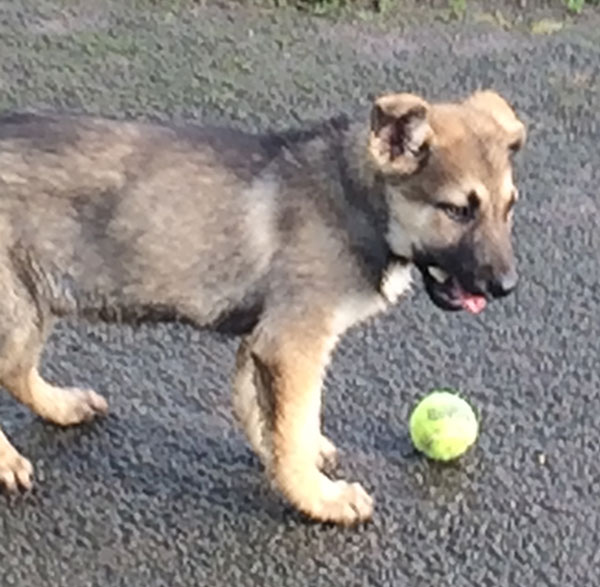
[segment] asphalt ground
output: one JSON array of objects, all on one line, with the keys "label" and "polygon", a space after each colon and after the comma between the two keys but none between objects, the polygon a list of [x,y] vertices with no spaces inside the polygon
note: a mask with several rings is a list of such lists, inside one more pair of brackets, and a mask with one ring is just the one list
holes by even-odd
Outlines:
[{"label": "asphalt ground", "polygon": [[[44,356],[43,373],[54,382],[91,385],[111,401],[109,418],[65,431],[42,422],[4,394],[0,399],[0,419],[9,437],[36,466],[36,487],[26,496],[0,498],[0,585],[9,587],[164,586],[241,586],[576,587],[598,585],[600,565],[599,450],[600,265],[599,261],[600,17],[591,11],[552,34],[535,35],[498,17],[447,23],[424,10],[397,26],[388,19],[345,18],[335,22],[286,10],[269,11],[175,2],[65,2],[0,0],[0,107],[67,110],[157,118],[194,118],[252,129],[300,124],[305,120],[367,104],[371,96],[389,89],[420,92],[430,99],[454,98],[480,86],[492,86],[510,99],[529,126],[529,140],[516,166],[522,196],[516,215],[515,238],[522,279],[517,293],[477,316],[442,314],[419,288],[391,312],[349,333],[338,349],[326,381],[325,429],[342,451],[338,474],[361,481],[377,500],[373,522],[354,530],[309,523],[272,492],[231,415],[229,385],[236,342],[179,326],[125,327],[64,323],[54,333]],[[457,388],[473,403],[482,420],[477,447],[451,467],[432,464],[412,452],[407,429],[408,412],[421,395],[437,385]]]}]

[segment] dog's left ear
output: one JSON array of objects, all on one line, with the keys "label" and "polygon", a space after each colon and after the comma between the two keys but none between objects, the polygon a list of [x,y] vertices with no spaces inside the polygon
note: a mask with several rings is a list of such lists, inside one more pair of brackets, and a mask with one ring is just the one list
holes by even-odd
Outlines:
[{"label": "dog's left ear", "polygon": [[433,133],[428,121],[429,110],[430,106],[425,100],[413,94],[403,93],[385,95],[376,99],[371,111],[369,150],[372,158],[382,172],[399,175],[409,175],[419,170],[425,163],[429,154],[429,148]]},{"label": "dog's left ear", "polygon": [[517,116],[515,112],[508,102],[497,93],[491,90],[477,91],[465,100],[465,104],[477,110],[482,111],[491,116],[500,128],[504,131],[506,138],[508,147],[512,153],[519,151],[523,146],[526,140],[526,129],[524,124]]}]

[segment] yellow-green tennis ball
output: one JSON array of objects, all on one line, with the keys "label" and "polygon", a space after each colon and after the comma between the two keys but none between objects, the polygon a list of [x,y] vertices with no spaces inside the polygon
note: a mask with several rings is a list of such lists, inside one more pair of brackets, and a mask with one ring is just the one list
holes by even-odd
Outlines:
[{"label": "yellow-green tennis ball", "polygon": [[446,390],[436,390],[424,397],[416,406],[411,414],[409,423],[411,439],[417,449],[432,460],[447,461],[457,458],[467,451],[474,443],[478,435],[479,425],[475,414],[470,405],[456,394]]}]

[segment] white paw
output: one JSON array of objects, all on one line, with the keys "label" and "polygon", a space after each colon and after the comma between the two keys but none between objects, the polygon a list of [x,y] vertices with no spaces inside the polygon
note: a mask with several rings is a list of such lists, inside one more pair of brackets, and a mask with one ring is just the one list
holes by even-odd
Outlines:
[{"label": "white paw", "polygon": [[319,501],[316,506],[314,513],[318,519],[346,525],[353,525],[370,519],[373,513],[374,503],[372,498],[359,483],[349,483],[342,480],[332,481],[327,479],[327,484]]},{"label": "white paw", "polygon": [[92,420],[97,416],[106,414],[108,410],[108,405],[105,399],[93,391],[74,388],[63,389],[58,387],[55,394],[55,402],[52,410],[47,410],[45,415],[48,419],[57,424],[63,426],[69,426]]},{"label": "white paw", "polygon": [[33,467],[30,461],[20,455],[13,447],[9,445],[0,451],[0,486],[4,486],[7,490],[12,492],[16,491],[20,488],[28,490],[32,486]]}]

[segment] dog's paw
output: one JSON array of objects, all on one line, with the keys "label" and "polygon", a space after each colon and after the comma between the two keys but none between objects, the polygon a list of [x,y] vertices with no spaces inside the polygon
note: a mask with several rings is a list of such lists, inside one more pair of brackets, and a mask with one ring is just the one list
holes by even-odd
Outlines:
[{"label": "dog's paw", "polygon": [[372,516],[374,503],[372,498],[359,483],[349,483],[342,480],[332,481],[327,479],[322,485],[322,494],[315,508],[310,514],[315,518],[322,521],[335,523],[348,526],[354,525],[369,520]]},{"label": "dog's paw", "polygon": [[27,490],[31,488],[33,473],[33,467],[29,460],[23,457],[10,445],[0,448],[0,485],[12,492],[16,491],[20,488]]},{"label": "dog's paw", "polygon": [[338,450],[332,441],[322,434],[319,441],[319,451],[317,457],[317,467],[322,470],[328,468],[335,468],[338,463]]},{"label": "dog's paw", "polygon": [[318,472],[318,477],[310,479],[305,478],[303,483],[288,485],[287,496],[293,504],[297,507],[306,515],[315,521],[333,523],[345,526],[351,526],[369,520],[373,513],[373,500],[359,483],[349,483],[343,480],[332,480]]},{"label": "dog's paw", "polygon": [[46,409],[45,417],[54,423],[63,426],[69,426],[92,420],[97,416],[104,415],[108,412],[108,405],[106,401],[103,397],[91,390],[85,390],[74,388],[54,388],[54,405],[52,409]]}]

